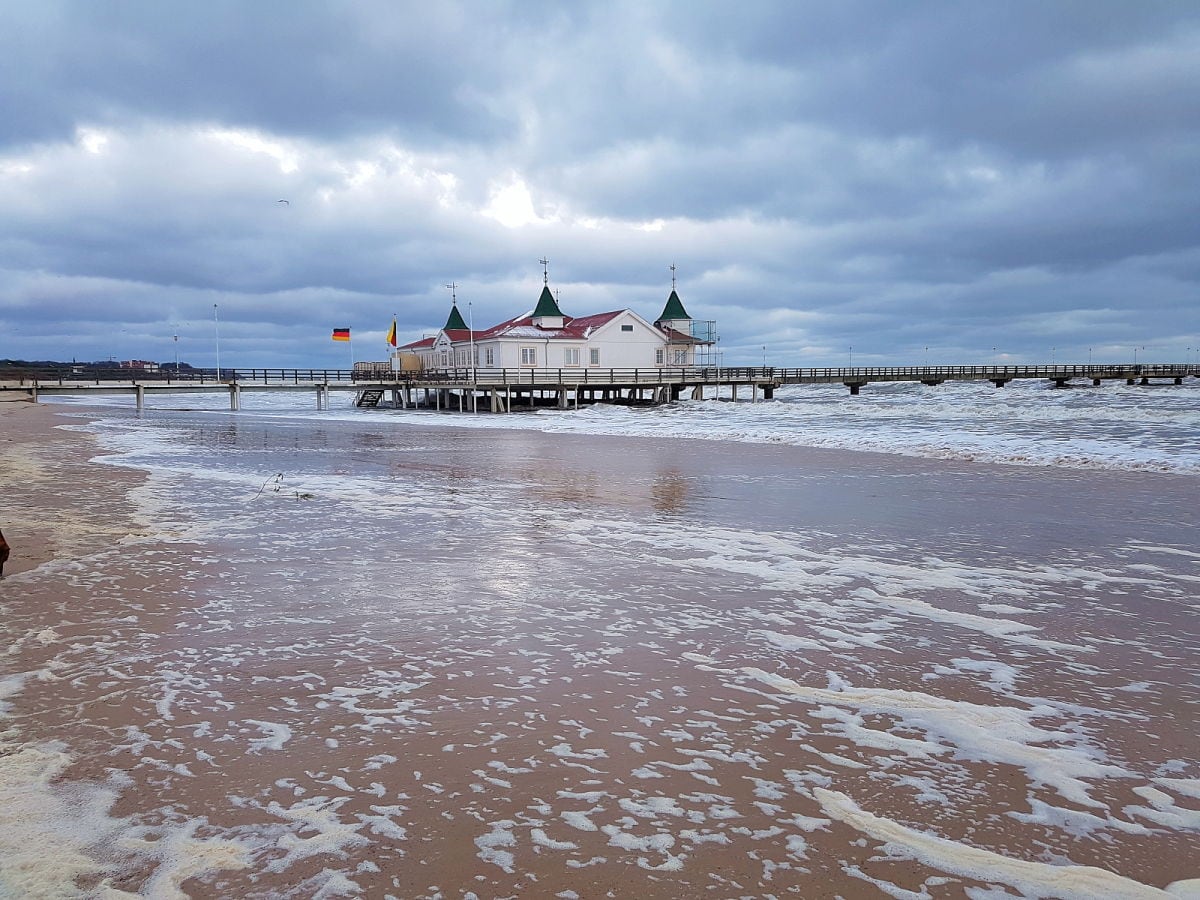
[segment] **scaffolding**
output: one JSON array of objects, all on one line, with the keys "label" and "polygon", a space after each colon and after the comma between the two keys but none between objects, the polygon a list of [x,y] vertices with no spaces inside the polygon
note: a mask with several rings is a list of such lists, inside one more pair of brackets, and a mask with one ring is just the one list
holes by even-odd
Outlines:
[{"label": "scaffolding", "polygon": [[694,365],[706,367],[721,365],[721,354],[715,320],[693,320],[691,324],[691,336],[697,343],[694,349]]}]

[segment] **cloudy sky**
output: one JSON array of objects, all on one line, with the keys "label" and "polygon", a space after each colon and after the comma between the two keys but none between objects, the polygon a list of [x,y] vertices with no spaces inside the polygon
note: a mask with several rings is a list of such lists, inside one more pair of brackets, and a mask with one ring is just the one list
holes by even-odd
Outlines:
[{"label": "cloudy sky", "polygon": [[217,328],[225,366],[345,366],[348,347],[329,340],[332,327],[352,327],[357,359],[383,359],[384,334],[395,314],[402,341],[436,330],[446,319],[453,280],[463,312],[481,328],[531,308],[541,287],[543,255],[564,312],[577,316],[628,307],[652,320],[663,309],[675,264],[680,296],[695,319],[715,320],[727,364],[822,365],[873,364],[1125,360],[1179,361],[1200,355],[1200,3],[1184,2],[866,2],[602,0],[595,2],[244,2],[0,0],[0,358],[180,360],[212,366]]}]

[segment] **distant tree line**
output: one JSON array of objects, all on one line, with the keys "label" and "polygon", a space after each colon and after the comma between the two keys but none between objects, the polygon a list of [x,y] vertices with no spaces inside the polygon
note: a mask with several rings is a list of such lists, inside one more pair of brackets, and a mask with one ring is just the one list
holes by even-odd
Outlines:
[{"label": "distant tree line", "polygon": [[212,371],[211,369],[199,369],[186,362],[166,362],[160,363],[142,360],[130,360],[126,361],[106,360],[88,362],[47,360],[0,359],[0,377],[13,378],[25,374],[43,376],[50,375],[67,376],[103,372],[111,372],[115,370],[151,372],[166,374]]}]

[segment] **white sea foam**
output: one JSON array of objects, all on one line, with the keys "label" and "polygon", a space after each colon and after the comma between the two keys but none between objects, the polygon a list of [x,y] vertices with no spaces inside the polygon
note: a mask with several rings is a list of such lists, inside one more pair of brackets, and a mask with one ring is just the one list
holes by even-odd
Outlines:
[{"label": "white sea foam", "polygon": [[298,830],[314,832],[305,838],[291,831],[284,832],[276,842],[276,846],[285,851],[283,856],[271,860],[265,867],[268,872],[283,872],[294,863],[318,854],[331,854],[343,857],[348,849],[366,844],[367,840],[360,832],[364,823],[353,824],[341,821],[337,815],[338,808],[346,802],[346,798],[313,797],[287,807],[273,801],[267,806],[267,811],[295,825]]},{"label": "white sea foam", "polygon": [[[565,433],[635,435],[782,444],[1000,464],[1179,472],[1200,472],[1200,449],[1191,438],[1200,428],[1200,379],[1187,379],[1182,386],[1148,389],[1107,386],[1099,389],[1053,390],[1041,381],[1014,381],[1001,392],[985,382],[949,383],[933,389],[913,384],[871,384],[860,397],[850,398],[841,385],[782,387],[772,403],[683,401],[650,410],[600,405],[565,411],[545,411],[530,415],[450,415],[415,411],[355,409],[350,394],[326,411],[316,411],[309,395],[286,392],[245,393],[241,412],[229,413],[227,398],[219,395],[188,395],[185,405],[196,414],[235,418],[260,417],[281,421],[352,421],[468,428],[513,428]],[[133,397],[85,397],[50,398],[63,405],[132,407]],[[148,408],[179,409],[180,397],[151,397]]]},{"label": "white sea foam", "polygon": [[1021,891],[1024,896],[1068,900],[1094,900],[1097,896],[1116,900],[1150,900],[1189,896],[1186,882],[1171,886],[1164,891],[1096,867],[1075,865],[1055,865],[1016,859],[916,830],[864,810],[845,794],[817,787],[813,793],[826,814],[856,829],[875,840],[884,842],[884,850],[894,857],[916,859],[933,868],[981,881],[1004,884]]},{"label": "white sea foam", "polygon": [[516,838],[512,830],[516,823],[511,820],[504,820],[492,824],[492,831],[487,834],[476,837],[474,842],[479,851],[476,855],[484,861],[497,866],[507,873],[512,873],[514,869],[515,859],[514,853],[509,849],[516,846]]},{"label": "white sea foam", "polygon": [[[907,726],[928,734],[931,745],[953,750],[971,760],[1010,764],[1025,769],[1033,780],[1053,788],[1068,800],[1085,806],[1102,807],[1090,795],[1087,781],[1131,776],[1119,767],[1099,761],[1095,750],[1078,744],[1078,736],[1062,731],[1052,731],[1032,725],[1035,719],[1054,718],[1058,712],[1048,707],[1023,709],[1005,706],[986,706],[904,690],[844,687],[839,690],[808,687],[758,669],[746,668],[745,673],[769,686],[773,690],[811,703],[852,708],[896,717]],[[902,745],[908,755],[933,755],[933,749],[915,741]],[[841,724],[842,734],[863,738],[868,736],[849,719]],[[892,739],[871,737],[868,747]]]},{"label": "white sea foam", "polygon": [[63,785],[54,783],[73,761],[61,742],[36,746],[0,745],[0,897],[73,896],[75,878],[104,871],[101,863],[90,854],[89,849],[115,831],[120,824],[107,814],[118,793],[107,786],[88,784]]}]

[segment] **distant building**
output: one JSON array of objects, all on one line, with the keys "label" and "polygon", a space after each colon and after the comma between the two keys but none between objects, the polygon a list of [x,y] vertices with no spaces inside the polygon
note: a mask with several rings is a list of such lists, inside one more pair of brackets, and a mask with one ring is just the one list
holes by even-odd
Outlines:
[{"label": "distant building", "polygon": [[137,360],[119,361],[118,367],[124,369],[133,369],[148,372],[158,372],[160,367],[158,363],[151,361]]},{"label": "distant building", "polygon": [[673,286],[661,315],[652,323],[631,310],[625,309],[578,317],[564,314],[546,283],[533,310],[483,330],[471,331],[454,302],[445,324],[437,333],[397,348],[398,359],[417,357],[422,369],[485,368],[569,369],[574,368],[644,368],[690,366],[696,364],[696,348],[713,342],[692,336],[692,321]]}]

